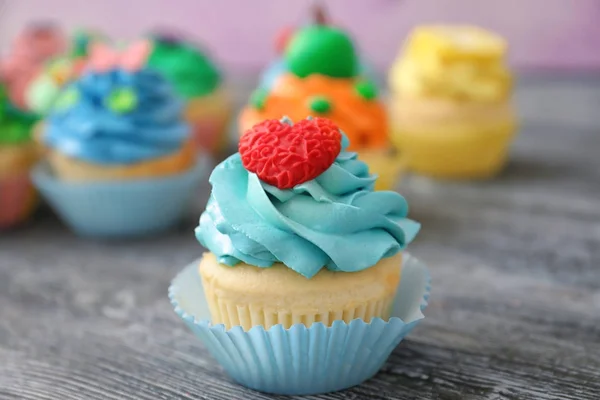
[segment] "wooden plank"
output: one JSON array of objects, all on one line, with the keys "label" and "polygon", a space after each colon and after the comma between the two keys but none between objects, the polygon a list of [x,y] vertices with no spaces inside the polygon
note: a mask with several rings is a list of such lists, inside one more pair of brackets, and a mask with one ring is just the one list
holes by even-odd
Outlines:
[{"label": "wooden plank", "polygon": [[[416,178],[406,179],[399,188],[411,203],[413,217],[423,222],[424,229],[410,250],[429,264],[433,277],[433,295],[423,323],[396,350],[380,374],[362,386],[340,393],[305,397],[311,399],[377,399],[588,400],[600,398],[600,156],[600,113],[588,110],[600,110],[600,82],[583,84],[561,82],[556,85],[539,81],[524,87],[517,96],[526,122],[506,172],[494,181],[477,183],[438,183]],[[26,227],[0,236],[0,399],[42,400],[47,399],[271,399],[276,397],[247,390],[231,382],[207,354],[201,343],[180,324],[165,295],[169,281],[180,269],[203,252],[191,234],[209,189],[205,184],[194,210],[180,229],[164,237],[128,242],[100,242],[74,237],[48,212],[40,213],[38,220]]]}]

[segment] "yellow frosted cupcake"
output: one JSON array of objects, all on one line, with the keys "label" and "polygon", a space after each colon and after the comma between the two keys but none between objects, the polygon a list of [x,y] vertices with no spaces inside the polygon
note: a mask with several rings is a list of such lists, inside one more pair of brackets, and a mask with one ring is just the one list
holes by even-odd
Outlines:
[{"label": "yellow frosted cupcake", "polygon": [[509,145],[516,129],[516,118],[511,99],[512,87],[512,76],[505,63],[506,43],[501,37],[479,28],[466,26],[424,26],[416,29],[409,37],[401,54],[391,69],[389,78],[392,93],[390,104],[392,139],[406,157],[408,167],[418,173],[438,178],[485,178],[495,174],[505,165]]},{"label": "yellow frosted cupcake", "polygon": [[401,250],[417,235],[419,224],[406,218],[408,205],[400,194],[389,191],[374,191],[375,178],[355,153],[347,152],[349,142],[334,123],[324,118],[309,118],[293,123],[289,119],[264,121],[253,126],[240,140],[239,151],[216,167],[209,179],[213,187],[211,197],[196,232],[197,239],[211,252],[205,254],[198,267],[214,324],[224,324],[227,329],[239,325],[246,331],[255,326],[269,327],[279,324],[286,328],[298,322],[308,327],[316,321],[330,327],[335,320],[349,322],[357,318],[368,322],[377,317],[386,320],[401,277]]}]

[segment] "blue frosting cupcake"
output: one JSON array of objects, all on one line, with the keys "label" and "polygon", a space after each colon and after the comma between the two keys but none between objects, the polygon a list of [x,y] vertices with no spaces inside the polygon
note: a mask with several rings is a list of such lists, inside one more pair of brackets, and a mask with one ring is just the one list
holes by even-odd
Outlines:
[{"label": "blue frosting cupcake", "polygon": [[43,141],[48,149],[47,163],[39,167],[34,177],[42,192],[66,222],[79,232],[90,235],[121,236],[148,234],[172,225],[185,213],[187,202],[202,173],[195,150],[190,138],[189,129],[182,116],[184,103],[176,96],[169,83],[157,72],[143,67],[149,48],[146,42],[131,47],[121,54],[96,43],[92,48],[88,67],[80,78],[68,84],[58,98],[44,124]]},{"label": "blue frosting cupcake", "polygon": [[197,239],[215,255],[220,263],[233,266],[241,262],[264,268],[279,262],[309,279],[324,267],[332,271],[354,272],[363,270],[376,264],[381,259],[393,256],[413,240],[420,228],[419,224],[407,218],[408,204],[399,193],[388,191],[374,191],[375,177],[369,173],[368,166],[357,158],[357,154],[345,150],[350,142],[342,135],[342,150],[329,168],[315,179],[299,184],[286,191],[261,181],[257,175],[245,169],[238,152],[216,167],[209,179],[214,189],[196,232]]},{"label": "blue frosting cupcake", "polygon": [[132,69],[116,64],[100,69],[91,68],[77,80],[67,85],[55,104],[45,123],[44,142],[51,151],[49,159],[57,174],[66,179],[116,179],[160,176],[178,173],[191,168],[195,161],[194,153],[185,147],[189,142],[189,128],[183,119],[183,102],[174,93],[169,83],[157,72],[144,68]]},{"label": "blue frosting cupcake", "polygon": [[260,391],[285,394],[313,394],[343,389],[360,383],[375,374],[398,342],[422,319],[429,292],[429,278],[424,265],[401,252],[418,232],[420,224],[407,218],[408,208],[405,199],[396,192],[374,190],[375,178],[353,152],[347,152],[348,140],[331,121],[321,118],[310,118],[293,124],[290,120],[269,120],[257,125],[242,137],[238,152],[216,167],[210,178],[213,189],[206,211],[202,215],[195,236],[210,251],[175,279],[170,289],[170,297],[176,311],[193,331],[202,338],[211,352],[236,381]]}]

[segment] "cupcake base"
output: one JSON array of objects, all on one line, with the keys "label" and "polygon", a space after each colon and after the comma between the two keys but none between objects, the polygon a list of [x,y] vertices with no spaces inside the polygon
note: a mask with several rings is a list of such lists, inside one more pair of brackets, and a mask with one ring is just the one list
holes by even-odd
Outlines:
[{"label": "cupcake base", "polygon": [[496,175],[506,163],[510,143],[516,131],[516,119],[513,111],[508,103],[490,104],[467,104],[406,99],[393,103],[394,115],[392,124],[393,140],[406,159],[408,168],[417,173],[435,178],[448,179],[484,179]]},{"label": "cupcake base", "polygon": [[0,179],[12,178],[30,170],[30,168],[40,159],[40,151],[36,143],[31,142],[25,144],[0,146]]},{"label": "cupcake base", "polygon": [[349,323],[337,320],[329,328],[319,321],[308,327],[297,323],[287,330],[278,324],[267,330],[259,325],[246,332],[239,326],[226,330],[223,324],[213,325],[210,321],[210,313],[202,283],[197,270],[199,260],[185,268],[173,281],[169,289],[169,297],[176,312],[195,335],[199,337],[213,356],[231,377],[241,385],[263,392],[288,395],[309,395],[343,390],[360,384],[375,375],[401,340],[424,318],[422,311],[427,305],[430,289],[430,279],[426,267],[420,261],[404,253],[403,276],[392,304],[391,318],[387,322],[377,317],[368,323],[358,318]]},{"label": "cupcake base", "polygon": [[197,160],[197,156],[193,143],[189,140],[178,152],[156,159],[130,165],[105,165],[89,163],[81,160],[68,157],[57,151],[52,150],[48,152],[47,157],[48,161],[56,175],[61,179],[67,181],[80,181],[84,182],[105,181],[113,181],[143,179],[148,179],[180,174],[190,170]]},{"label": "cupcake base", "polygon": [[0,146],[0,229],[8,229],[25,221],[34,211],[37,205],[38,197],[29,177],[29,170],[37,161],[39,157],[39,152],[35,142],[17,145]]},{"label": "cupcake base", "polygon": [[38,197],[29,177],[28,171],[17,175],[11,176],[0,177],[0,230],[11,228],[23,222],[32,214],[36,207]]},{"label": "cupcake base", "polygon": [[248,331],[254,326],[259,325],[267,329],[279,324],[286,328],[298,323],[309,326],[318,321],[329,327],[337,319],[348,323],[357,318],[368,322],[377,317],[387,320],[390,314],[390,306],[400,279],[402,264],[402,257],[400,253],[392,257],[383,259],[373,267],[357,272],[334,272],[323,268],[310,280],[280,263],[267,268],[261,268],[241,263],[233,267],[220,264],[213,253],[205,253],[199,266],[199,270],[211,312],[213,323],[223,323],[227,329],[237,325]]}]

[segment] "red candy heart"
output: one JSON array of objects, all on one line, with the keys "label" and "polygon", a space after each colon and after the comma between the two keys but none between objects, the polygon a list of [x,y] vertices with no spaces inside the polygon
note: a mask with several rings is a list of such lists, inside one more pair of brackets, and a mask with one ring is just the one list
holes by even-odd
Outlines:
[{"label": "red candy heart", "polygon": [[254,173],[263,181],[280,189],[288,189],[317,177],[331,166],[341,151],[341,134],[338,127],[330,120],[321,118],[304,119],[293,125],[276,120],[267,120],[255,125],[242,136],[239,143],[239,149],[243,166],[249,171]]}]

